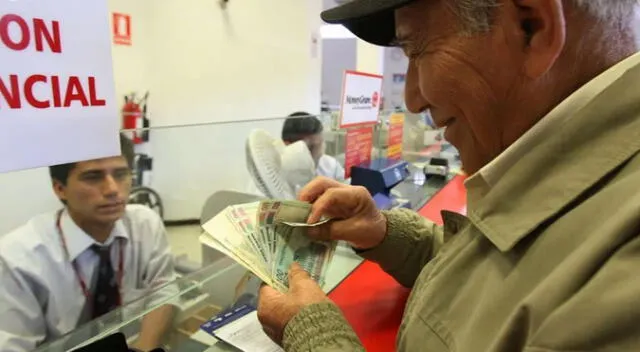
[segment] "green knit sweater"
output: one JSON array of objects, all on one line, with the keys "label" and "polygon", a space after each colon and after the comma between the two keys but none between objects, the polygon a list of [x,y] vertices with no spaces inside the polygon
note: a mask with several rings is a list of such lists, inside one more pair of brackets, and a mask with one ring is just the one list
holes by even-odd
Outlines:
[{"label": "green knit sweater", "polygon": [[[308,306],[299,312],[287,325],[284,332],[283,346],[286,351],[291,352],[314,351],[330,352],[337,351],[345,352],[356,351],[365,351],[358,338],[338,307],[334,304],[325,302]],[[387,234],[382,244],[371,250],[360,253],[363,257],[378,262],[389,262],[401,248],[417,248],[407,245],[408,242],[424,240],[425,233],[434,234],[438,232],[435,225],[425,220],[414,212],[403,209],[383,212],[387,220]],[[394,273],[399,282],[406,286],[412,286],[413,282],[411,279],[404,279],[404,275],[415,278],[420,268],[416,268],[416,273]],[[393,268],[389,267],[384,269],[393,273]],[[437,240],[430,243],[437,243]]]}]

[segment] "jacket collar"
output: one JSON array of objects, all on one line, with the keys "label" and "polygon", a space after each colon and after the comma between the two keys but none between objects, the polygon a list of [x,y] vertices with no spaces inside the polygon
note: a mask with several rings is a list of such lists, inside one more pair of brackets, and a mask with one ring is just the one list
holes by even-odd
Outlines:
[{"label": "jacket collar", "polygon": [[491,187],[480,178],[467,183],[469,219],[482,231],[489,240],[503,252],[511,250],[515,245],[547,220],[555,215],[586,191],[638,153],[640,148],[640,90],[635,89],[640,76],[640,66],[635,66],[606,88],[587,104],[574,112],[571,118],[563,120],[547,138],[542,140],[524,155]]}]

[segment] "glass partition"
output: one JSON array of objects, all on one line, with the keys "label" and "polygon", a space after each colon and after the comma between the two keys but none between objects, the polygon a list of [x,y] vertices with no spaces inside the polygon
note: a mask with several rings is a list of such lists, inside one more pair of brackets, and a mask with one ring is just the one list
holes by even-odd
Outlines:
[{"label": "glass partition", "polygon": [[[168,330],[162,342],[167,350],[183,351],[228,350],[225,346],[199,328],[222,309],[247,300],[254,303],[259,283],[247,278],[245,270],[221,253],[200,243],[201,225],[229,205],[255,201],[266,197],[249,170],[247,141],[252,131],[259,129],[270,135],[281,156],[289,149],[281,139],[286,118],[282,118],[153,128],[122,131],[123,135],[138,143],[133,145],[135,155],[131,177],[131,189],[121,195],[130,203],[143,205],[153,210],[165,225],[170,259],[174,265],[174,282],[136,284],[135,294],[124,294],[122,306],[96,320],[81,319],[82,307],[69,303],[60,311],[73,317],[58,317],[59,321],[44,321],[52,332],[39,346],[39,351],[65,351],[85,344],[115,332],[123,332],[134,347],[146,319],[157,319],[168,306],[172,312]],[[39,258],[50,254],[59,260],[65,268],[62,280],[69,287],[71,300],[83,300],[70,265],[62,258],[63,248],[55,232],[54,219],[58,210],[63,208],[59,191],[47,168],[0,174],[0,210],[6,215],[0,225],[0,242],[5,249],[16,245],[25,234],[37,237],[34,229],[42,228],[49,242],[41,245],[46,252],[39,253]],[[408,200],[411,208],[418,209],[451,178],[429,179],[422,170],[431,157],[446,155],[455,166],[456,152],[438,138],[427,139],[429,132],[437,134],[415,116],[406,114],[403,130],[402,158],[409,162],[410,175],[390,191],[395,198]],[[323,128],[325,154],[335,158],[340,166],[344,167],[345,142],[346,130],[338,128],[336,113],[316,117]],[[347,246],[340,243],[336,256],[330,265],[323,288],[329,292],[363,261]],[[374,130],[373,158],[387,157],[390,113],[383,113]],[[295,151],[294,163],[314,162],[314,150],[317,140],[304,139],[305,147]],[[24,263],[7,261],[5,257],[12,257],[6,250],[2,252],[4,262],[18,267]],[[35,261],[28,269],[36,273],[44,261]],[[64,291],[51,287],[51,296]],[[47,280],[38,284],[57,285]],[[67,191],[71,192],[72,184],[67,184]],[[140,246],[145,247],[145,240],[140,240]],[[78,200],[69,198],[70,203]],[[46,287],[39,294],[45,294]]]}]

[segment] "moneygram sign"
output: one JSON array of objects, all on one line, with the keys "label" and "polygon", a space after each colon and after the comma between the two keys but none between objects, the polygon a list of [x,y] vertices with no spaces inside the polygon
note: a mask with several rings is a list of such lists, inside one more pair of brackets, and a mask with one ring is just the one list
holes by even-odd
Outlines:
[{"label": "moneygram sign", "polygon": [[112,68],[109,17],[106,0],[77,1],[69,0],[46,1],[38,0],[5,1],[0,1],[0,95],[0,172],[10,171],[109,156],[119,153],[118,131],[120,126],[115,98]]},{"label": "moneygram sign", "polygon": [[346,71],[344,76],[343,97],[341,107],[341,121],[340,125],[342,128],[362,125],[373,124],[377,122],[380,106],[380,94],[382,86],[382,76],[353,71]]},{"label": "moneygram sign", "polygon": [[379,96],[378,92],[374,92],[371,97],[361,96],[357,97],[349,96],[346,97],[346,104],[353,105],[353,109],[369,109],[377,107],[378,103]]}]

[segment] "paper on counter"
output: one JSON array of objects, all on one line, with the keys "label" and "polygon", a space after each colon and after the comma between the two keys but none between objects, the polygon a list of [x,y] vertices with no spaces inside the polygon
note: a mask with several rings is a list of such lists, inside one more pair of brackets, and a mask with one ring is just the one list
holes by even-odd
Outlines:
[{"label": "paper on counter", "polygon": [[257,312],[254,308],[247,306],[243,306],[220,314],[213,319],[202,326],[202,329],[218,339],[239,349],[246,352],[280,352],[284,350],[272,341],[265,333],[257,317]]}]

